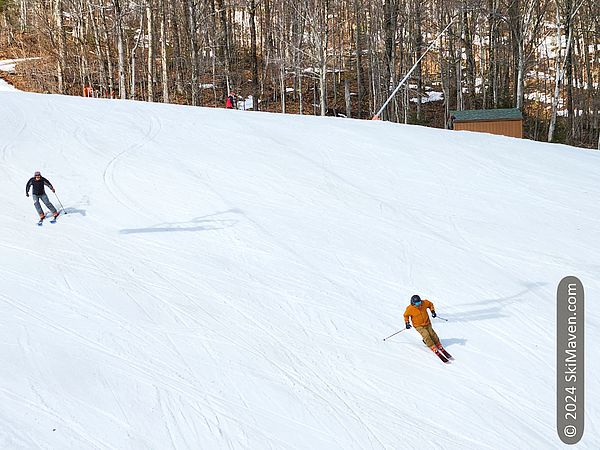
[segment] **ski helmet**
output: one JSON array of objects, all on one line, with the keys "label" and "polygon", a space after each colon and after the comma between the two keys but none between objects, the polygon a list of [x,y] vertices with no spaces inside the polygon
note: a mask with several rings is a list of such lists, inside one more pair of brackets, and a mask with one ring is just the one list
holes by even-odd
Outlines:
[{"label": "ski helmet", "polygon": [[35,171],[34,176],[41,176],[41,175],[40,171]]},{"label": "ski helmet", "polygon": [[419,295],[413,295],[411,298],[411,305],[421,304],[421,299]]}]

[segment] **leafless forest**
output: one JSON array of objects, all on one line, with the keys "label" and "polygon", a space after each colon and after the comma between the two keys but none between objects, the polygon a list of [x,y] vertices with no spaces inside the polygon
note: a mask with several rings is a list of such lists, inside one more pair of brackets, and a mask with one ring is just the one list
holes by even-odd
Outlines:
[{"label": "leafless forest", "polygon": [[595,148],[599,146],[600,110],[600,1],[594,0],[150,0],[0,0],[0,58],[34,58],[20,63],[11,80],[33,91],[81,95],[85,86],[93,88],[93,96],[222,107],[228,91],[253,100],[247,103],[252,109],[300,114],[340,115],[370,119],[427,48],[433,45],[381,116],[387,120],[444,127],[451,109],[516,107],[523,109],[527,138],[560,142]]}]

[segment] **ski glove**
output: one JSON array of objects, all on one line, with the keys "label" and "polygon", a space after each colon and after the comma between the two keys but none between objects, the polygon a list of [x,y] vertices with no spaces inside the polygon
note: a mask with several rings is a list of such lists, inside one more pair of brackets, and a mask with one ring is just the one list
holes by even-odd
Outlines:
[{"label": "ski glove", "polygon": [[436,318],[437,315],[435,311],[432,311],[432,317],[435,318]]},{"label": "ski glove", "polygon": [[410,329],[411,327],[410,323],[408,322],[406,322],[406,329]]}]

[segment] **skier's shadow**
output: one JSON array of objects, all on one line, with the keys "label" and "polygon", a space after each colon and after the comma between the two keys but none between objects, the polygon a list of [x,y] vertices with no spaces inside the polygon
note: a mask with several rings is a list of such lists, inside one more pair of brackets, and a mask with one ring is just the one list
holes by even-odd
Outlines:
[{"label": "skier's shadow", "polygon": [[[547,284],[543,282],[532,282],[530,283],[525,283],[525,288],[513,295],[497,298],[491,298],[476,302],[472,302],[453,305],[444,315],[445,318],[454,322],[463,322],[487,320],[502,317],[511,317],[505,310],[512,305],[520,303],[531,293]],[[453,314],[452,310],[460,311]]]},{"label": "skier's shadow", "polygon": [[445,347],[448,347],[455,344],[463,346],[466,345],[467,339],[453,338],[449,338],[451,339],[441,339]]},{"label": "skier's shadow", "polygon": [[242,212],[236,209],[224,211],[204,216],[194,218],[188,221],[158,224],[150,227],[130,229],[120,229],[119,234],[138,234],[147,233],[170,232],[190,232],[214,230],[218,230],[228,228],[236,225],[240,220],[229,218],[217,219],[212,219],[209,217],[220,216],[232,213],[236,214]]},{"label": "skier's shadow", "polygon": [[63,210],[65,214],[79,214],[83,216],[86,216],[86,210],[74,208],[68,207],[70,208],[66,208]]}]

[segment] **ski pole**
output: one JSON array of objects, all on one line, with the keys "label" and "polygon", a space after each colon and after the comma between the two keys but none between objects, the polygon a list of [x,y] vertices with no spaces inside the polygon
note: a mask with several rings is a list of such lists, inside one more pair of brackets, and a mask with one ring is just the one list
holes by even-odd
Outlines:
[{"label": "ski pole", "polygon": [[383,341],[385,341],[390,338],[406,330],[406,328],[402,329],[383,339]]},{"label": "ski pole", "polygon": [[449,320],[447,319],[446,319],[437,315],[436,318],[440,319],[447,322]]},{"label": "ski pole", "polygon": [[56,197],[59,202],[64,213],[67,214],[67,213],[58,196],[55,191],[53,191]]}]

